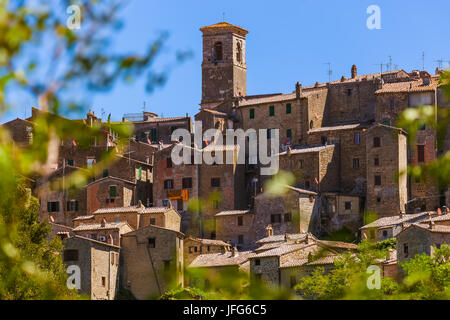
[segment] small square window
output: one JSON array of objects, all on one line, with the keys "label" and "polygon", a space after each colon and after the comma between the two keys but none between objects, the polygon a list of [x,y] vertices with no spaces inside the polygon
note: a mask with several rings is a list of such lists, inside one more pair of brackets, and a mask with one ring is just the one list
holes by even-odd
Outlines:
[{"label": "small square window", "polygon": [[388,233],[387,230],[383,230],[383,237],[386,238],[387,238]]},{"label": "small square window", "polygon": [[67,164],[70,166],[74,166],[74,160],[70,159],[68,161],[67,159]]},{"label": "small square window", "polygon": [[164,189],[169,190],[173,189],[173,180],[169,179],[170,180],[165,180],[164,183]]},{"label": "small square window", "polygon": [[244,242],[244,235],[238,235],[238,244],[243,244]]},{"label": "small square window", "polygon": [[351,210],[352,208],[352,202],[350,201],[346,201],[344,205],[346,211],[347,210]]},{"label": "small square window", "polygon": [[186,177],[188,178],[183,178],[182,181],[182,188],[184,189],[188,189],[192,188],[192,178],[190,177]]},{"label": "small square window", "polygon": [[211,187],[220,187],[220,178],[211,178]]},{"label": "small square window", "polygon": [[254,119],[255,115],[255,109],[250,109],[249,112],[249,117],[250,119]]},{"label": "small square window", "polygon": [[292,136],[292,129],[287,129],[286,134],[287,138],[291,138]]},{"label": "small square window", "polygon": [[281,221],[281,214],[272,214],[271,217],[271,223],[280,223]]},{"label": "small square window", "polygon": [[360,134],[361,133],[358,132],[354,133],[354,144],[360,144]]},{"label": "small square window", "polygon": [[238,216],[238,223],[237,221],[238,226],[243,226],[243,216]]},{"label": "small square window", "polygon": [[377,200],[377,204],[381,204],[381,197],[377,197],[376,202]]},{"label": "small square window", "polygon": [[155,248],[156,244],[156,239],[154,238],[149,238],[148,241],[149,248]]},{"label": "small square window", "polygon": [[356,169],[360,168],[360,163],[359,158],[354,158],[353,161],[353,168]]},{"label": "small square window", "polygon": [[166,160],[167,166],[167,168],[172,168],[172,160],[169,156]]},{"label": "small square window", "polygon": [[64,262],[65,261],[78,261],[78,250],[66,249],[68,250],[64,250],[63,255]]},{"label": "small square window", "polygon": [[347,89],[347,96],[351,96],[352,94],[352,89]]},{"label": "small square window", "polygon": [[260,264],[260,259],[255,259],[254,261],[256,266],[259,266]]},{"label": "small square window", "polygon": [[425,162],[425,146],[423,145],[417,145],[417,152],[418,162],[421,163]]},{"label": "small square window", "polygon": [[102,277],[101,280],[102,286],[105,287],[106,285],[106,277]]},{"label": "small square window", "polygon": [[403,246],[403,253],[406,255],[408,255],[409,251],[409,248],[408,243],[404,243]]},{"label": "small square window", "polygon": [[375,157],[374,160],[374,166],[379,166],[380,165],[380,161],[378,157]]},{"label": "small square window", "polygon": [[154,218],[150,218],[150,225],[155,225],[156,223],[156,219]]},{"label": "small square window", "polygon": [[109,194],[110,198],[115,198],[117,195],[117,186],[113,185],[109,186]]}]

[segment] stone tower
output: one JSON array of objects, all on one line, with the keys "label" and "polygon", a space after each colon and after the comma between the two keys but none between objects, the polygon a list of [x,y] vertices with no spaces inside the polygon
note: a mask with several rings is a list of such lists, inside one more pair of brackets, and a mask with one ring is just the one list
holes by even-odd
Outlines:
[{"label": "stone tower", "polygon": [[247,30],[230,24],[225,22],[221,22],[216,24],[204,27],[199,30],[203,32],[203,51],[202,74],[202,94],[201,107],[214,107],[216,104],[240,95],[246,96],[246,72],[247,68],[245,60],[245,45]]}]

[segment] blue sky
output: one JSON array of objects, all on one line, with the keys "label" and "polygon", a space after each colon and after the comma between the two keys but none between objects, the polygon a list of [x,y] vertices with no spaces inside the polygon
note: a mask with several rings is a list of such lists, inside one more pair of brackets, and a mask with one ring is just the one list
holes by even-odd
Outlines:
[{"label": "blue sky", "polygon": [[[170,62],[176,49],[191,50],[194,56],[173,70],[166,85],[149,95],[145,90],[143,80],[128,84],[119,84],[112,90],[105,93],[85,93],[92,109],[99,115],[104,108],[106,115],[111,112],[113,120],[120,120],[124,113],[141,112],[144,100],[149,110],[165,117],[189,114],[193,116],[198,110],[201,97],[201,59],[202,41],[200,27],[220,22],[225,12],[225,21],[250,30],[247,36],[247,95],[293,91],[298,80],[304,85],[328,81],[328,66],[324,63],[331,62],[333,81],[344,75],[349,78],[352,64],[357,64],[359,74],[380,72],[380,62],[387,63],[390,55],[393,64],[404,70],[422,69],[422,52],[425,51],[425,69],[434,73],[438,59],[450,60],[450,46],[449,27],[450,4],[448,0],[419,1],[405,0],[353,0],[337,1],[295,0],[264,1],[238,0],[217,1],[209,0],[173,1],[133,0],[121,13],[125,25],[114,39],[114,48],[129,52],[143,52],[150,41],[156,37],[158,31],[165,30],[170,34],[166,50],[155,66],[160,68]],[[381,8],[381,30],[370,30],[366,27],[367,7],[374,4]],[[23,117],[24,105],[9,113],[8,118]],[[28,112],[35,101],[26,100]]]}]

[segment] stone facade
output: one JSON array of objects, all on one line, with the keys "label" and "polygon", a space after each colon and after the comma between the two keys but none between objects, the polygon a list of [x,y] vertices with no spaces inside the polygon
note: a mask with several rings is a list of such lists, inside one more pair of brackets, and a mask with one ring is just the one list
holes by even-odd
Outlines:
[{"label": "stone facade", "polygon": [[156,298],[168,290],[183,285],[183,270],[184,266],[183,261],[183,234],[176,231],[151,225],[126,234],[122,235],[123,274],[123,286],[131,291],[136,298],[141,299]]},{"label": "stone facade", "polygon": [[119,284],[119,257],[120,247],[91,239],[78,236],[74,236],[64,240],[63,245],[64,246],[63,259],[66,266],[70,266],[74,265],[79,267],[81,272],[80,276],[81,284],[80,292],[87,295],[94,300],[114,300]]},{"label": "stone facade", "polygon": [[202,254],[206,254],[223,253],[230,251],[231,247],[229,244],[220,240],[215,240],[194,238],[190,236],[188,238],[184,239],[183,243],[184,245],[184,249],[183,253],[184,261],[185,265],[187,266],[197,257]]},{"label": "stone facade", "polygon": [[256,235],[254,224],[255,215],[249,210],[236,210],[232,211],[223,211],[215,215],[216,237],[238,248],[238,250],[248,249],[254,246]]}]

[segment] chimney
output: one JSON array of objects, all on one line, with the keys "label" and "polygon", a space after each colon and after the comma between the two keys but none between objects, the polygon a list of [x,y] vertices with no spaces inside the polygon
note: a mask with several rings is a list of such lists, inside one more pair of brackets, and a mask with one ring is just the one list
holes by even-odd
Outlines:
[{"label": "chimney", "polygon": [[300,82],[297,82],[296,85],[296,99],[300,99],[302,94],[302,86]]},{"label": "chimney", "polygon": [[101,222],[101,227],[104,228],[106,224],[106,220],[104,217]]},{"label": "chimney", "polygon": [[234,245],[231,250],[231,255],[232,257],[236,257],[239,256],[238,250]]},{"label": "chimney", "polygon": [[268,237],[273,236],[273,229],[271,224],[269,224],[266,228],[266,233]]},{"label": "chimney", "polygon": [[435,75],[440,75],[441,71],[438,66],[435,71]]},{"label": "chimney", "polygon": [[342,76],[340,81],[343,82],[346,80],[345,76]]},{"label": "chimney", "polygon": [[291,150],[292,152],[290,145],[287,149],[287,156],[290,157],[291,155]]},{"label": "chimney", "polygon": [[352,79],[355,79],[357,76],[357,68],[355,64],[354,64],[351,69],[351,75]]}]

